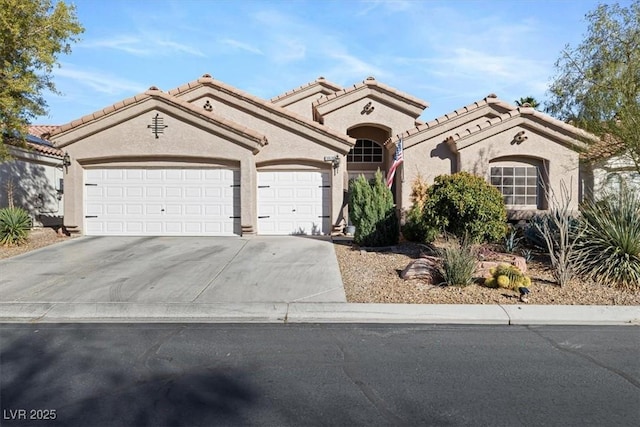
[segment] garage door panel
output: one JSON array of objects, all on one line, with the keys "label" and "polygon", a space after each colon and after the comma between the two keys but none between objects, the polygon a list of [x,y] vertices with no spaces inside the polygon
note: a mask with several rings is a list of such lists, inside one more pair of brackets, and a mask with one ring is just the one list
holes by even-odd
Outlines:
[{"label": "garage door panel", "polygon": [[179,187],[165,187],[165,198],[170,199],[182,199],[183,197],[183,189]]},{"label": "garage door panel", "polygon": [[129,233],[142,233],[144,230],[144,223],[141,221],[128,221],[126,224],[126,231]]},{"label": "garage door panel", "polygon": [[130,216],[133,215],[140,215],[144,214],[144,206],[141,204],[126,204],[126,214]]},{"label": "garage door panel", "polygon": [[145,197],[148,198],[159,198],[163,197],[163,188],[161,187],[146,187],[145,190]]},{"label": "garage door panel", "polygon": [[86,234],[182,235],[227,235],[240,234],[240,171],[207,169],[125,169],[121,170],[103,169],[89,169],[85,174],[85,197]]},{"label": "garage door panel", "polygon": [[330,230],[330,177],[329,173],[313,171],[267,171],[258,173],[258,233],[263,234],[277,234],[281,235],[304,234],[328,234]]}]

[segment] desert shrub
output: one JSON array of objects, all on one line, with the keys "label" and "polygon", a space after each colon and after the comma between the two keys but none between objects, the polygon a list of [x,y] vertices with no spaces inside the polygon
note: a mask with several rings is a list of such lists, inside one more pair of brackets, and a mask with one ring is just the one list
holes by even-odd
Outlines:
[{"label": "desert shrub", "polygon": [[506,211],[502,195],[499,190],[492,186],[480,177],[464,172],[460,172],[452,175],[443,175],[436,177],[433,185],[429,188],[428,195],[423,211],[423,218],[426,225],[431,228],[444,231],[462,239],[466,239],[474,243],[484,241],[497,241],[504,236],[506,229]]},{"label": "desert shrub", "polygon": [[551,264],[551,272],[555,281],[561,286],[565,286],[576,274],[576,264],[575,249],[582,231],[580,223],[574,216],[570,209],[571,201],[570,191],[562,182],[559,196],[552,192],[548,191],[552,207],[548,212],[540,216],[533,225],[542,237],[544,242],[543,248],[547,251]]},{"label": "desert shrub", "polygon": [[449,286],[467,286],[473,283],[473,277],[477,264],[477,259],[475,250],[470,245],[463,243],[457,243],[439,250],[439,254],[442,259],[442,265],[439,271],[444,280],[444,283]]},{"label": "desert shrub", "polygon": [[599,201],[587,201],[582,208],[581,222],[583,226],[583,232],[578,241],[575,253],[576,259],[576,269],[580,274],[604,284],[640,289],[640,191],[624,188],[618,192],[604,191],[604,198]]},{"label": "desert shrub", "polygon": [[402,232],[405,239],[415,242],[429,242],[434,241],[438,233],[438,230],[427,225],[424,220],[423,213],[424,206],[427,199],[428,185],[421,175],[418,175],[412,183],[411,199],[412,205],[406,216],[405,223],[402,228]]},{"label": "desert shrub", "polygon": [[[558,226],[562,221],[559,217],[561,210],[557,209],[553,211],[557,217],[551,221],[548,218],[549,213],[537,214],[530,218],[527,225],[524,229],[524,238],[529,245],[536,247],[544,251],[548,251],[547,244],[544,235],[540,230],[543,228],[543,224],[546,222],[553,241],[558,242],[560,238],[560,234]],[[569,214],[568,223],[569,229],[573,234],[577,231],[579,224],[578,218],[576,216]],[[557,243],[553,244],[557,247]]]},{"label": "desert shrub", "polygon": [[0,244],[7,245],[18,245],[26,241],[31,227],[31,219],[28,212],[21,208],[17,207],[9,207],[7,208],[0,209]]},{"label": "desert shrub", "polygon": [[374,179],[370,182],[362,175],[357,178],[350,183],[349,216],[356,229],[354,236],[354,242],[361,246],[385,246],[397,244],[399,236],[399,225],[391,191],[387,188],[381,173],[377,171]]},{"label": "desert shrub", "polygon": [[490,270],[490,275],[486,277],[484,282],[485,286],[492,288],[498,288],[510,289],[516,291],[521,287],[527,287],[531,285],[531,281],[529,277],[525,275],[515,266],[507,264],[502,264]]},{"label": "desert shrub", "polygon": [[506,233],[503,239],[503,248],[506,253],[514,253],[517,249],[519,247],[520,243],[524,238],[521,234],[520,229],[513,226],[509,225]]}]

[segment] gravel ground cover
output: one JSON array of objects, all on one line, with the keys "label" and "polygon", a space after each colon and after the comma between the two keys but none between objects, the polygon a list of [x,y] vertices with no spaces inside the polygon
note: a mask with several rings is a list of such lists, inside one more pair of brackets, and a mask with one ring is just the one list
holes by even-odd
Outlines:
[{"label": "gravel ground cover", "polygon": [[0,245],[0,259],[8,258],[14,256],[24,253],[69,239],[69,236],[57,234],[57,231],[51,228],[35,228],[30,231],[27,243],[17,246],[6,246]]},{"label": "gravel ground cover", "polygon": [[[520,304],[518,296],[515,292],[503,289],[492,289],[476,284],[465,287],[446,287],[429,284],[422,280],[403,280],[399,274],[412,260],[420,256],[424,251],[424,247],[411,243],[402,243],[392,248],[384,250],[362,250],[348,242],[335,242],[334,244],[348,302],[363,303],[467,304]],[[541,256],[528,263],[528,274],[532,280],[528,304],[587,305],[640,305],[640,292],[608,287],[575,279],[567,286],[561,287],[553,283],[546,260]]]}]

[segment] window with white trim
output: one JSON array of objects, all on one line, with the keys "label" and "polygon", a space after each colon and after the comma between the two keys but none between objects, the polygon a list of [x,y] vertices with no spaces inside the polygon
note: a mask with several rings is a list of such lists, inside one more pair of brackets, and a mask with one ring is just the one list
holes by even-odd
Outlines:
[{"label": "window with white trim", "polygon": [[536,208],[539,204],[539,173],[537,167],[529,166],[501,166],[499,167],[491,167],[490,174],[491,172],[490,180],[491,184],[499,189],[503,196],[506,205],[530,206]]},{"label": "window with white trim", "polygon": [[355,145],[347,155],[347,163],[382,163],[383,159],[383,149],[381,145],[372,140],[366,139],[358,139]]}]

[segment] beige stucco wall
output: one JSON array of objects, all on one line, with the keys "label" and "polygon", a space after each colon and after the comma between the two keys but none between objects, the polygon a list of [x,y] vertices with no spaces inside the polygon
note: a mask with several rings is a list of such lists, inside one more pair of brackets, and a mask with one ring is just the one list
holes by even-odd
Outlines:
[{"label": "beige stucco wall", "polygon": [[[410,195],[412,182],[420,175],[428,184],[432,184],[436,176],[454,173],[458,171],[468,171],[489,180],[491,162],[507,158],[511,161],[519,159],[536,159],[535,163],[547,166],[548,185],[559,197],[563,184],[570,190],[570,209],[577,209],[579,202],[579,156],[577,152],[524,125],[506,126],[498,132],[487,132],[474,136],[478,141],[455,154],[444,141],[446,133],[438,133],[437,137],[412,145],[405,149],[404,172],[404,179],[401,197],[401,209],[406,210],[411,207]],[[514,134],[524,130],[528,139],[520,144],[513,144]],[[461,145],[468,141],[463,139],[457,142]]]},{"label": "beige stucco wall", "polygon": [[[402,188],[397,196],[400,201],[399,207],[403,210],[409,209],[412,203],[410,199],[411,187],[415,180],[419,177],[424,180],[429,184],[432,184],[435,178],[440,175],[454,173],[458,171],[457,166],[457,155],[451,151],[445,143],[437,139],[432,139],[404,149],[404,162],[400,171],[400,179],[402,183]],[[393,152],[389,154],[392,156]]]},{"label": "beige stucco wall", "polygon": [[[549,188],[553,195],[560,200],[563,186],[569,191],[569,208],[577,211],[579,203],[579,154],[570,148],[556,142],[526,126],[508,127],[501,132],[460,150],[459,155],[459,169],[485,177],[488,181],[490,174],[490,162],[501,157],[508,157],[534,158],[543,161],[548,168],[547,172]],[[520,144],[512,144],[514,135],[521,131],[525,131],[528,139]],[[550,207],[553,200],[549,200]]]},{"label": "beige stucco wall", "polygon": [[[177,109],[160,107],[152,102],[141,104],[96,121],[86,128],[75,131],[86,133],[82,138],[63,147],[71,157],[72,163],[65,175],[65,225],[71,229],[82,231],[84,219],[83,205],[84,183],[84,168],[124,167],[161,167],[170,165],[174,167],[191,167],[206,166],[240,169],[241,179],[241,226],[247,232],[255,232],[257,224],[255,201],[256,183],[254,155],[251,150],[214,133],[210,124],[203,120],[186,121],[187,114]],[[157,112],[164,118],[164,123],[167,127],[157,140],[148,126]],[[72,134],[60,138],[60,143],[64,144],[66,139],[74,138]]]},{"label": "beige stucco wall", "polygon": [[[369,125],[385,127],[389,129],[392,136],[400,133],[415,126],[415,118],[371,97],[366,97],[323,115],[324,125],[345,134],[353,127]],[[370,114],[362,114],[363,108],[369,101],[374,109]]]},{"label": "beige stucco wall", "polygon": [[[300,131],[292,129],[289,120],[273,114],[267,114],[268,118],[260,117],[251,110],[239,108],[235,105],[227,102],[224,98],[210,95],[211,89],[203,87],[189,94],[188,99],[194,99],[196,104],[202,104],[208,100],[213,106],[213,112],[234,122],[255,130],[266,136],[269,142],[255,157],[256,166],[258,170],[268,169],[277,170],[315,170],[327,172],[331,172],[332,179],[331,204],[331,222],[334,226],[338,226],[342,217],[341,208],[345,190],[342,177],[346,167],[346,154],[350,148],[349,144],[333,141],[329,138],[315,134],[314,130],[295,125]],[[330,163],[324,161],[324,157],[335,157],[337,154],[340,159],[340,167],[335,171]],[[336,146],[340,147],[339,151]]]}]

